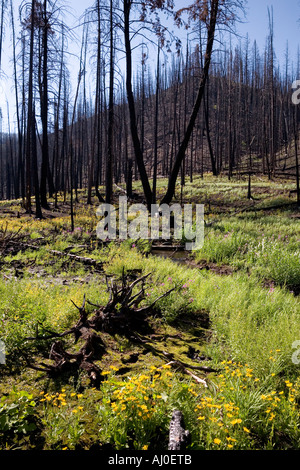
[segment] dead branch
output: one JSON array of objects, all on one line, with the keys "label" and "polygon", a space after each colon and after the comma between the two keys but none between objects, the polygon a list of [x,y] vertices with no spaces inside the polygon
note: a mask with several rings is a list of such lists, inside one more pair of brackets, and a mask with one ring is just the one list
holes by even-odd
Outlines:
[{"label": "dead branch", "polygon": [[204,385],[205,389],[206,388],[208,387],[207,382],[203,379],[200,378],[186,368],[180,361],[176,360],[172,361],[170,361],[170,362],[166,364],[177,369],[186,374],[191,376],[197,383]]},{"label": "dead branch", "polygon": [[160,296],[156,299],[154,301],[151,305],[138,309],[137,312],[141,313],[146,311],[150,309],[161,299],[165,297],[175,290],[177,288],[172,288]]},{"label": "dead branch", "polygon": [[[181,366],[185,368],[189,368],[195,370],[197,370],[209,373],[218,372],[218,370],[212,368],[207,366],[201,366],[197,365],[197,366],[184,363],[184,362],[176,360],[177,363],[180,363]],[[165,351],[163,351],[163,353],[167,358],[172,359],[174,358],[173,355]]]},{"label": "dead branch", "polygon": [[0,229],[0,256],[4,256],[3,255],[7,248],[10,243],[15,243],[19,244],[23,236],[20,235],[21,229],[21,227],[17,232],[13,233],[8,232],[8,221],[5,225],[5,227]]},{"label": "dead branch", "polygon": [[[56,250],[47,250],[47,252],[56,256],[69,258],[77,262],[79,262],[85,265],[97,267],[97,268],[102,269],[103,265],[103,263],[99,261],[92,258],[88,257],[79,256],[74,254],[60,251]],[[12,237],[8,239],[7,238],[6,245],[11,244],[16,244],[20,247],[36,250],[40,250],[40,247],[32,244],[19,241],[15,241]],[[1,240],[0,238],[0,242],[1,244]]]}]

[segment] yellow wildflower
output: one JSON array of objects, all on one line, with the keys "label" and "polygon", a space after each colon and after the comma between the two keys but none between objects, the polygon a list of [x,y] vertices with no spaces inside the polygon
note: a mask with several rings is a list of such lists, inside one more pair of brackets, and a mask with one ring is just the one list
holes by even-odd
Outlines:
[{"label": "yellow wildflower", "polygon": [[231,421],[231,423],[232,425],[239,424],[243,421],[240,419],[235,419]]}]

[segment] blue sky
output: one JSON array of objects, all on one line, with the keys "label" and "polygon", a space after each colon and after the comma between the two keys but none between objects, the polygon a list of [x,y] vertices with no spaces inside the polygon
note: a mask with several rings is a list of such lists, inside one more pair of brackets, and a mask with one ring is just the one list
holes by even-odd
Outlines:
[{"label": "blue sky", "polygon": [[[249,38],[252,44],[256,40],[261,51],[264,49],[266,38],[268,34],[269,23],[268,16],[268,10],[273,7],[274,29],[274,41],[277,59],[281,62],[284,61],[287,41],[289,42],[289,46],[291,58],[296,61],[297,49],[300,42],[300,0],[248,0],[246,11],[246,16],[243,20],[243,24],[236,24],[237,30],[242,36],[249,34]],[[80,16],[87,7],[93,4],[95,0],[89,0],[85,2],[81,0],[70,0],[66,3],[72,7],[75,16],[77,12]],[[178,9],[192,3],[192,0],[175,0],[175,5]]]},{"label": "blue sky", "polygon": [[298,44],[300,44],[300,0],[248,0],[247,15],[244,25],[237,25],[238,30],[243,34],[249,33],[249,37],[252,43],[256,38],[260,51],[264,48],[266,37],[268,33],[269,24],[268,13],[268,8],[273,7],[274,29],[274,45],[277,57],[280,62],[284,60],[287,40],[289,43],[289,48],[291,55],[291,59],[296,61]]},{"label": "blue sky", "polygon": [[[241,42],[248,32],[251,46],[256,39],[260,52],[263,52],[269,27],[268,12],[268,8],[273,7],[274,28],[274,44],[277,60],[283,65],[285,61],[285,55],[287,40],[289,44],[290,59],[296,66],[297,60],[297,51],[300,44],[300,0],[248,0],[245,17],[242,24],[237,24],[236,28],[238,33],[242,36]],[[6,75],[2,75],[0,79],[0,105],[4,114],[6,114],[6,101],[7,99],[12,109],[14,105],[14,96],[12,92],[12,86],[10,82],[11,71],[11,64],[8,59],[12,57],[10,31],[7,27],[3,55],[3,69]],[[95,0],[66,0],[65,5],[70,5],[74,17],[69,19],[73,25],[78,22],[79,17],[83,14],[85,9],[91,6]],[[189,5],[193,0],[175,0],[175,6],[178,8]],[[78,72],[77,61],[72,69],[76,78]],[[13,0],[17,10],[22,0]],[[15,113],[11,112],[11,117]],[[17,12],[15,17],[17,21]],[[79,31],[79,39],[81,34]]]}]

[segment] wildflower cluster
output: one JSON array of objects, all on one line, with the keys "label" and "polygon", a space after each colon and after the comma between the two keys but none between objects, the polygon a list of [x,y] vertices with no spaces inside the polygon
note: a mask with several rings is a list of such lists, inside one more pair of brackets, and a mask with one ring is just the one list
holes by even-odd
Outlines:
[{"label": "wildflower cluster", "polygon": [[52,448],[65,450],[70,449],[74,449],[81,439],[86,430],[87,425],[86,420],[85,399],[83,394],[72,392],[67,392],[63,388],[60,392],[52,393],[47,393],[41,392],[39,400],[43,407],[42,420],[44,432],[47,438],[48,445]]},{"label": "wildflower cluster", "polygon": [[250,449],[263,448],[267,449],[280,448],[281,444],[278,436],[283,436],[288,433],[288,440],[299,439],[298,425],[299,421],[299,414],[296,408],[297,386],[286,380],[284,390],[266,390],[249,366],[229,361],[222,361],[223,370],[219,377],[217,393],[205,394],[201,398],[195,409],[201,427],[199,439],[205,449]]},{"label": "wildflower cluster", "polygon": [[201,424],[200,441],[205,442],[204,448],[219,449],[250,448],[250,431],[246,425],[246,421],[243,415],[238,398],[237,387],[242,391],[247,387],[246,383],[252,376],[252,369],[246,368],[239,366],[233,368],[230,360],[229,364],[223,363],[225,366],[225,373],[219,375],[219,389],[217,394],[205,395],[201,397],[200,403],[196,406],[195,411],[198,415],[198,420]]},{"label": "wildflower cluster", "polygon": [[[152,366],[148,372],[149,373],[132,376],[125,381],[119,380],[109,371],[103,372],[107,376],[107,380],[103,382],[103,399],[98,413],[102,416],[102,439],[108,439],[114,443],[119,449],[128,447],[130,438],[132,439],[134,448],[138,450],[146,450],[153,440],[157,438],[158,428],[163,433],[162,440],[166,437],[174,402],[174,396],[179,393],[176,383],[176,378],[169,365],[165,365],[159,368]],[[109,417],[109,421],[105,420],[105,416]],[[189,395],[188,391],[185,387],[185,392]],[[182,393],[182,387],[180,389]]]},{"label": "wildflower cluster", "polygon": [[[59,408],[67,406],[69,406],[66,391],[65,389],[62,389],[61,392],[57,392],[52,394],[46,393],[43,390],[40,394],[40,400],[39,400],[41,403],[50,404],[55,407]],[[77,399],[81,399],[83,396],[83,394],[78,394],[74,392],[73,392],[69,394],[69,398],[71,398],[72,402]],[[76,413],[83,410],[83,407],[79,405],[75,407],[71,406],[71,412]]]}]

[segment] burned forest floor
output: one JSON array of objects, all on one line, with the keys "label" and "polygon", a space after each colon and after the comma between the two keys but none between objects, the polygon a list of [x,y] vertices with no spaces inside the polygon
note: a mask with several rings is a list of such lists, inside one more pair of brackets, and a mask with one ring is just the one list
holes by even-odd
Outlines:
[{"label": "burned forest floor", "polygon": [[[58,194],[57,203],[49,198],[49,209],[43,211],[44,219],[38,220],[32,215],[26,214],[21,201],[1,201],[0,207],[0,450],[167,450],[171,418],[175,409],[182,413],[189,438],[185,447],[192,450],[283,450],[300,448],[300,382],[299,378],[300,308],[300,213],[295,202],[294,182],[279,180],[269,181],[264,176],[252,178],[251,199],[247,197],[248,181],[205,175],[177,189],[174,202],[204,204],[204,246],[190,253],[184,250],[185,240],[150,240],[132,239],[102,242],[96,235],[98,201],[95,196],[91,205],[86,204],[86,192],[79,189],[75,201],[75,226],[71,229],[69,195]],[[134,182],[134,201],[143,202],[140,182]],[[114,191],[115,205],[124,193],[120,184]],[[166,180],[158,179],[158,200],[166,185]]]}]

